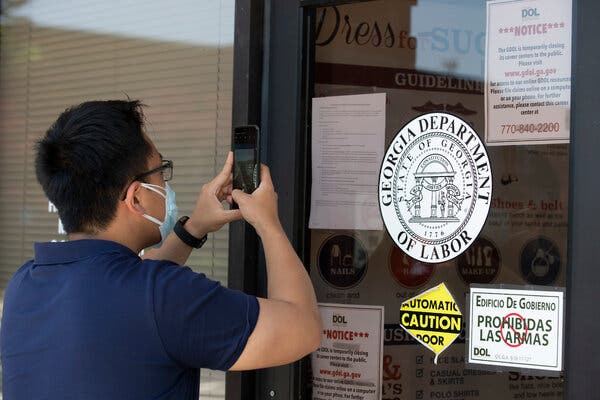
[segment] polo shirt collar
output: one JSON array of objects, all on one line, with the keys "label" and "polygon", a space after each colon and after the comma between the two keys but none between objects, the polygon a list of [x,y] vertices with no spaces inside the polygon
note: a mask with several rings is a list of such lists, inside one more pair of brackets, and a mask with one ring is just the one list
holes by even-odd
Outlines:
[{"label": "polo shirt collar", "polygon": [[34,243],[35,258],[34,259],[35,264],[59,264],[71,262],[106,253],[120,253],[124,255],[137,257],[137,254],[127,247],[119,243],[107,240],[91,239],[76,240],[63,242],[40,242]]}]

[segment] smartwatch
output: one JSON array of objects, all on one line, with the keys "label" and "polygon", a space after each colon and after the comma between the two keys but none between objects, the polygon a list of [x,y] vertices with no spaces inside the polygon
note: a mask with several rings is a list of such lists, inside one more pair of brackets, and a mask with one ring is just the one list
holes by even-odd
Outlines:
[{"label": "smartwatch", "polygon": [[207,240],[207,235],[205,235],[201,238],[197,238],[191,234],[184,228],[184,224],[189,220],[189,216],[182,216],[175,225],[173,229],[175,233],[179,238],[182,242],[191,247],[197,249],[202,247]]}]

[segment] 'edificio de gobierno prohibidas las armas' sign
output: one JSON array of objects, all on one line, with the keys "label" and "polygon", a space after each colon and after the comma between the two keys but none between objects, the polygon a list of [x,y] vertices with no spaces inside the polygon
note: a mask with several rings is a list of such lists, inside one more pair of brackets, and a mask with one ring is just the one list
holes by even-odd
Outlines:
[{"label": "'edificio de gobierno prohibidas las armas' sign", "polygon": [[468,326],[468,363],[475,365],[485,365],[533,371],[537,370],[562,372],[564,297],[564,289],[540,287],[520,289],[511,288],[500,285],[471,285],[469,299],[470,308]]}]

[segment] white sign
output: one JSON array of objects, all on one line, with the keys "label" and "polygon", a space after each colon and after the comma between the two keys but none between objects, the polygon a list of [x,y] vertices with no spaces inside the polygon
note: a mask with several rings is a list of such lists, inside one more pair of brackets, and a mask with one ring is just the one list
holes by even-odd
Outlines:
[{"label": "white sign", "polygon": [[383,155],[385,138],[385,117],[386,97],[385,93],[373,94],[314,98],[312,109],[312,175],[311,204],[309,229],[337,229],[382,230],[382,225],[377,206],[376,189],[377,174],[380,161]]},{"label": "white sign", "polygon": [[424,262],[435,263],[451,260],[466,250],[477,237],[485,222],[490,206],[492,190],[492,176],[491,167],[485,147],[472,127],[460,118],[448,113],[428,113],[415,118],[403,127],[392,141],[384,157],[379,179],[379,203],[382,216],[388,232],[398,247],[409,256]]},{"label": "white sign", "polygon": [[353,399],[358,400],[381,400],[382,386],[384,306],[329,304],[319,304],[319,309],[323,323],[323,335],[320,348],[312,354],[313,388],[313,400]]},{"label": "white sign", "polygon": [[500,0],[487,2],[486,86],[485,90],[486,112],[486,145],[569,143],[570,121],[571,57],[571,26],[572,0]]},{"label": "white sign", "polygon": [[468,362],[472,364],[488,365],[533,370],[562,371],[563,359],[563,308],[564,292],[553,290],[525,290],[494,287],[471,287],[469,297],[470,310],[468,326],[469,335]]}]

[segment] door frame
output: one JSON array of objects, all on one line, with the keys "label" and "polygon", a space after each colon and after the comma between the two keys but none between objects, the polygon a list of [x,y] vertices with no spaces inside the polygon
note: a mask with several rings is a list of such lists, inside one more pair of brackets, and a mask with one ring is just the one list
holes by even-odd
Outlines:
[{"label": "door frame", "polygon": [[[310,175],[308,130],[310,125],[311,77],[314,57],[310,27],[314,20],[314,8],[323,6],[336,5],[360,1],[318,0],[236,0],[233,106],[233,124],[257,123],[262,126],[263,159],[269,165],[279,197],[279,211],[282,224],[293,245],[305,262],[309,260],[306,232],[308,208],[305,200],[310,193]],[[595,379],[600,373],[600,347],[591,345],[600,334],[600,320],[594,307],[598,302],[594,284],[600,281],[600,271],[593,249],[597,248],[600,222],[600,185],[595,185],[595,171],[600,171],[600,158],[596,153],[600,146],[600,83],[596,75],[600,68],[600,55],[595,41],[587,40],[595,31],[596,20],[600,17],[600,3],[595,0],[573,0],[573,33],[571,115],[571,139],[569,169],[569,222],[567,287],[565,329],[565,399],[592,398],[597,391]],[[227,373],[227,399],[242,399],[244,394],[253,393],[259,399],[294,399],[309,398],[309,386],[306,362],[302,361],[285,366],[247,373]],[[230,226],[229,269],[229,286],[264,296],[266,292],[266,277],[263,258],[255,233],[241,222]]]}]

